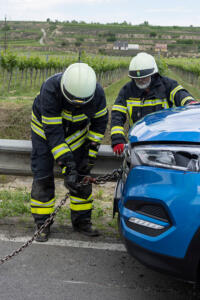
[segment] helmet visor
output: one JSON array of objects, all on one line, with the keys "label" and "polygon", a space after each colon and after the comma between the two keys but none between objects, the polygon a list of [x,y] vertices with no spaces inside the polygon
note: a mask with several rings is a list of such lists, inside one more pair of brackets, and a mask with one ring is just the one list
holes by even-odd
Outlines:
[{"label": "helmet visor", "polygon": [[130,69],[129,74],[128,76],[132,78],[141,78],[149,76],[153,74],[154,72],[154,68],[150,68],[152,69],[137,70],[131,70]]},{"label": "helmet visor", "polygon": [[93,93],[91,96],[85,98],[81,98],[74,96],[67,91],[64,86],[63,84],[62,86],[62,91],[64,96],[68,101],[69,102],[74,105],[84,105],[88,103],[93,99],[94,95]]}]

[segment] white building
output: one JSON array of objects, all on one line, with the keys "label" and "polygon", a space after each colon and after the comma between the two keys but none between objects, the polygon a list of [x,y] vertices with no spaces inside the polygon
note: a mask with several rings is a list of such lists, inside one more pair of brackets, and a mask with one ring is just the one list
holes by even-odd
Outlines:
[{"label": "white building", "polygon": [[137,44],[128,44],[128,50],[139,50],[139,45]]}]

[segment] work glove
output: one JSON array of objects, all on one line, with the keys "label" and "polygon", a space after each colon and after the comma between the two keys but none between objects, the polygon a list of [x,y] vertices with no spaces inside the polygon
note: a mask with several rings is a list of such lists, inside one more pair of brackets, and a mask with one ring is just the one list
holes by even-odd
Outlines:
[{"label": "work glove", "polygon": [[75,194],[77,194],[77,191],[80,187],[80,185],[78,181],[78,172],[76,170],[72,170],[69,172],[65,173],[64,178],[64,185],[70,192],[71,194],[71,192]]},{"label": "work glove", "polygon": [[85,147],[84,145],[86,153],[90,152],[89,151],[89,150],[93,150],[98,152],[98,150],[100,146],[100,144],[94,141],[92,141],[88,139],[86,139],[85,143]]},{"label": "work glove", "polygon": [[70,192],[77,193],[78,185],[78,173],[76,169],[76,164],[74,160],[73,154],[69,153],[69,154],[67,157],[61,158],[57,161],[58,165],[62,168],[62,173],[64,176],[64,185]]},{"label": "work glove", "polygon": [[189,102],[188,105],[190,105],[199,104],[200,102],[198,101],[192,100],[194,101]]},{"label": "work glove", "polygon": [[120,144],[116,144],[113,148],[113,150],[114,154],[118,156],[122,155],[122,154],[124,150],[125,144],[121,143]]}]

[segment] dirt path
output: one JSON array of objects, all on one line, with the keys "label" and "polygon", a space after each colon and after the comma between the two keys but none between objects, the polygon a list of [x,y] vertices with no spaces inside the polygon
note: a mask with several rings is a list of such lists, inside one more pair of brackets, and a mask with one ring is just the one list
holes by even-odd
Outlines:
[{"label": "dirt path", "polygon": [[41,30],[43,34],[44,35],[40,38],[39,42],[42,46],[43,45],[45,44],[46,36],[46,31],[42,28]]}]

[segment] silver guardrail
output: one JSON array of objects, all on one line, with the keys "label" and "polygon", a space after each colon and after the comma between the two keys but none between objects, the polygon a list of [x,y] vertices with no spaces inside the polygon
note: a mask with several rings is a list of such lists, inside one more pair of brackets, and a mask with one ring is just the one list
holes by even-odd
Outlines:
[{"label": "silver guardrail", "polygon": [[[0,139],[0,174],[17,175],[32,175],[31,169],[30,162],[32,147],[31,141],[25,140],[20,140]],[[101,145],[99,151],[96,164],[91,173],[96,176],[103,175],[106,173],[110,173],[114,169],[120,168],[122,162],[122,158],[114,156],[111,146],[107,145]],[[61,174],[59,167],[55,165],[54,172],[55,176],[60,176]]]}]

